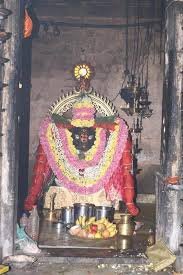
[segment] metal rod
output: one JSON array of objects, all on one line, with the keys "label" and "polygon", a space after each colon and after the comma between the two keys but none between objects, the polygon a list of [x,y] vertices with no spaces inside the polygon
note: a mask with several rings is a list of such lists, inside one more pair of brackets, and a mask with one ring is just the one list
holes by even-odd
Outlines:
[{"label": "metal rod", "polygon": [[139,23],[140,25],[139,8],[139,3],[137,0],[137,37],[134,37],[136,44],[136,50],[134,64],[134,73],[132,74],[136,75],[136,68],[139,52],[139,37],[140,31],[140,27]]},{"label": "metal rod", "polygon": [[128,41],[128,27],[129,23],[128,12],[128,0],[126,0],[126,23],[127,27],[125,31],[126,41],[126,49],[125,49],[126,51],[125,64],[126,62],[125,75],[127,75],[129,74],[128,63],[128,46],[129,48]]}]

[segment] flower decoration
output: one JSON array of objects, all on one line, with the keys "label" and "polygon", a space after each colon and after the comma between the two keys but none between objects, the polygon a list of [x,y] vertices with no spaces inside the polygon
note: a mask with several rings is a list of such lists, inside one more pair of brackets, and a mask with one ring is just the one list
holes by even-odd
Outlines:
[{"label": "flower decoration", "polygon": [[80,78],[89,79],[87,80],[91,79],[93,72],[92,66],[86,63],[80,63],[82,64],[77,64],[74,68],[74,77],[78,80],[82,79]]},{"label": "flower decoration", "polygon": [[95,121],[94,116],[96,111],[94,107],[90,98],[86,95],[82,97],[79,97],[75,103],[73,104],[72,113],[73,116],[70,124],[76,127],[93,127],[95,123]]},{"label": "flower decoration", "polygon": [[[89,159],[90,163],[89,167],[84,167],[82,175],[81,175],[80,171],[82,167],[82,162],[76,166],[75,152],[70,151],[70,157],[66,152],[64,146],[65,142],[60,139],[59,129],[48,118],[43,124],[40,130],[40,141],[49,160],[51,167],[58,179],[65,187],[69,189],[73,192],[77,192],[81,194],[91,194],[96,192],[103,188],[106,182],[108,182],[113,173],[118,166],[124,148],[128,133],[126,125],[123,121],[118,119],[116,122],[115,130],[111,132],[107,142],[106,146],[101,145],[97,148],[94,147],[90,152]],[[67,131],[65,128],[63,131]],[[97,141],[101,142],[99,139]],[[98,144],[96,142],[95,146]]]},{"label": "flower decoration", "polygon": [[[95,120],[96,110],[90,97],[85,94],[81,94],[72,105],[72,118],[70,122],[72,127],[81,128],[93,127],[95,130],[95,140],[91,147],[86,151],[83,152],[84,158],[80,157],[81,152],[77,148],[73,142],[72,132],[65,128],[63,122],[61,127],[58,127],[54,120],[48,117],[43,123],[40,129],[40,141],[49,163],[52,170],[61,184],[62,185],[73,192],[84,194],[91,194],[96,192],[105,187],[106,182],[109,182],[109,180],[118,166],[124,149],[128,134],[128,130],[124,121],[119,118],[112,117],[108,118],[109,122],[112,123],[112,128],[95,127],[97,124]],[[87,71],[87,67],[78,66],[76,71],[84,80],[85,74]],[[98,120],[99,125],[103,124],[103,118]],[[85,67],[86,71],[81,71],[79,70]]]}]

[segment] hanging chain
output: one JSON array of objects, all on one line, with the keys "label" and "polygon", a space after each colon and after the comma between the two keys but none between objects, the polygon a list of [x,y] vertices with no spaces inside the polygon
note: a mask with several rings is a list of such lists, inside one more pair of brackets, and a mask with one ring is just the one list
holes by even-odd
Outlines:
[{"label": "hanging chain", "polygon": [[126,77],[129,73],[128,62],[128,55],[129,57],[128,48],[129,48],[128,41],[128,27],[129,21],[128,6],[128,0],[126,0],[126,26],[127,26],[125,31],[126,45],[126,55],[125,60],[126,62],[125,69],[124,73]]}]

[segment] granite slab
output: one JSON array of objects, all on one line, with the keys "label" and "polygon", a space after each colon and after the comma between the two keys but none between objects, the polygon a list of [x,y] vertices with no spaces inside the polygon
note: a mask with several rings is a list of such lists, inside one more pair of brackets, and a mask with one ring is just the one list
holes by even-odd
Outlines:
[{"label": "granite slab", "polygon": [[87,248],[94,249],[108,249],[117,250],[117,239],[116,237],[107,239],[105,240],[101,240],[97,239],[93,240],[80,238],[75,236],[71,236],[68,231],[64,228],[58,229],[56,223],[49,222],[47,221],[43,221],[40,226],[39,242],[39,247],[42,248],[76,248],[89,249]]}]

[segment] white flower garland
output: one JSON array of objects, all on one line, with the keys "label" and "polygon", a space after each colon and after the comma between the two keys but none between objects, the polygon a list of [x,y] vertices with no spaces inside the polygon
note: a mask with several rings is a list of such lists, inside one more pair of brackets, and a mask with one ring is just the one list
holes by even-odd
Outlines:
[{"label": "white flower garland", "polygon": [[84,176],[82,176],[79,174],[79,170],[75,169],[68,161],[64,153],[64,152],[61,139],[60,138],[58,129],[54,123],[51,123],[51,126],[53,137],[54,138],[59,158],[64,164],[67,171],[71,176],[74,179],[72,180],[77,180],[78,176],[79,177],[81,182],[85,185],[85,179],[96,181],[100,177],[101,171],[103,167],[106,162],[106,160],[109,156],[110,155],[109,153],[111,150],[112,146],[114,143],[114,139],[116,135],[116,131],[113,131],[110,135],[105,149],[98,164],[98,165],[90,167],[85,168],[84,172]]}]

